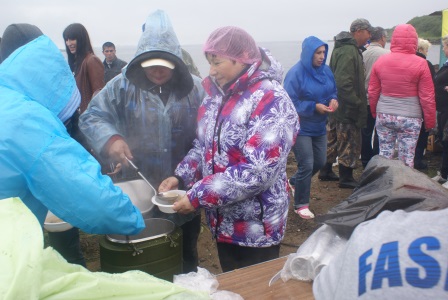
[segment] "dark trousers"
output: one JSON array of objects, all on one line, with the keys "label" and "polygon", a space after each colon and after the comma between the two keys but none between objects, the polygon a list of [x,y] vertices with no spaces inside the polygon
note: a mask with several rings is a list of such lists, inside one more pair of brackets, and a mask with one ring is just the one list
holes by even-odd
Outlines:
[{"label": "dark trousers", "polygon": [[81,250],[79,236],[79,229],[74,227],[66,231],[60,232],[48,232],[49,242],[50,246],[54,248],[58,252],[70,263],[82,265],[82,266],[86,267],[86,263],[83,254]]},{"label": "dark trousers", "polygon": [[441,176],[445,179],[447,179],[448,173],[448,141],[442,141],[443,150],[442,155],[441,174]]},{"label": "dark trousers", "polygon": [[[362,143],[361,146],[361,161],[363,166],[365,167],[372,157],[379,154],[379,146],[378,137],[375,130],[374,131],[376,118],[375,120],[372,115],[370,111],[370,106],[367,106],[367,123],[366,127],[361,130]],[[372,135],[374,139],[373,142],[373,147],[372,144]]]},{"label": "dark trousers", "polygon": [[197,243],[200,232],[201,224],[201,216],[199,215],[195,217],[190,221],[185,223],[181,226],[183,233],[183,240],[182,238],[183,244],[183,273],[197,272],[198,260]]},{"label": "dark trousers", "polygon": [[426,149],[428,142],[428,138],[429,134],[426,130],[424,124],[422,124],[422,125],[417,143],[415,151],[414,162],[417,161],[421,161],[423,158],[425,148]]},{"label": "dark trousers", "polygon": [[246,247],[225,243],[221,243],[217,243],[218,254],[222,271],[226,272],[245,267],[266,261],[274,259],[279,257],[280,245],[276,245],[269,247],[262,248]]},{"label": "dark trousers", "polygon": [[442,162],[440,171],[441,175],[444,179],[447,179],[448,173],[448,141],[444,141],[444,137],[446,137],[446,133],[444,133],[446,127],[448,122],[448,111],[441,111],[443,112],[438,111],[437,114],[437,124],[438,128],[437,135],[438,140],[441,141],[442,147],[443,147],[442,158]]}]

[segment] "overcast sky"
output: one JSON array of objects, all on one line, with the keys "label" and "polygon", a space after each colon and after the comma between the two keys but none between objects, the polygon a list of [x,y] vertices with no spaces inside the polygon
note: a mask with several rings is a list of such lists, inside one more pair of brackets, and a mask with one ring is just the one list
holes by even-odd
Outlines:
[{"label": "overcast sky", "polygon": [[151,12],[157,9],[164,9],[168,14],[181,44],[185,45],[196,44],[203,44],[210,33],[215,29],[222,26],[231,25],[242,27],[252,35],[257,42],[274,41],[291,41],[302,40],[311,34],[323,39],[328,40],[341,31],[348,30],[351,22],[360,17],[368,19],[372,25],[390,28],[398,24],[405,23],[413,17],[426,15],[438,10],[448,8],[448,3],[440,0],[381,0],[371,1],[349,0],[249,0],[135,0],[78,0],[74,1],[58,0],[45,0],[41,1],[31,0],[0,0],[2,15],[0,19],[0,36],[10,23],[28,23],[36,25],[60,47],[64,47],[62,33],[66,26],[72,23],[82,23],[87,29],[94,46],[101,46],[104,41],[111,41],[118,45],[136,45],[141,33],[141,26]]}]

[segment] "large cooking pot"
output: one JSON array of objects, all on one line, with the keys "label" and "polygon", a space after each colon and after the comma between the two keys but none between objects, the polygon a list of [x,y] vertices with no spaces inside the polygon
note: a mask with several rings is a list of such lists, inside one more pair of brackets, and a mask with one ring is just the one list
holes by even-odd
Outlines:
[{"label": "large cooking pot", "polygon": [[120,273],[131,270],[140,270],[162,279],[170,281],[173,281],[173,275],[182,273],[182,230],[169,220],[153,218],[154,219],[145,219],[146,228],[142,232],[137,235],[132,236],[114,235],[108,235],[100,237],[100,261],[102,271],[112,273]]},{"label": "large cooking pot", "polygon": [[144,180],[138,179],[139,180],[134,180],[115,183],[116,186],[120,187],[123,191],[125,193],[129,196],[132,202],[142,213],[143,217],[148,216],[149,212],[155,207],[151,200],[154,195],[154,192]]}]

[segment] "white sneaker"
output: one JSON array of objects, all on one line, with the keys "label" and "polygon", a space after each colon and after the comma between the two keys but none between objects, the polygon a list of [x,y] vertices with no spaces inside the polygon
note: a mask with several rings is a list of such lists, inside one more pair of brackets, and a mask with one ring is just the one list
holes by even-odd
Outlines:
[{"label": "white sneaker", "polygon": [[447,190],[448,188],[448,181],[446,182],[443,184],[442,183],[442,187],[446,188]]},{"label": "white sneaker", "polygon": [[447,179],[443,178],[440,173],[440,171],[437,171],[437,175],[431,179],[438,182],[438,183],[443,184],[447,182]]}]

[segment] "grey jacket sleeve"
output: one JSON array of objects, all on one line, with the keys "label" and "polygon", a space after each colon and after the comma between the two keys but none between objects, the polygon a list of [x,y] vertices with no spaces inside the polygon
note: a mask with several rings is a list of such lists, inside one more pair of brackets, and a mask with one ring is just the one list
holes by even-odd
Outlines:
[{"label": "grey jacket sleeve", "polygon": [[108,140],[115,135],[124,135],[121,129],[118,113],[119,112],[122,99],[120,97],[121,90],[125,91],[128,85],[128,81],[120,74],[110,81],[91,101],[86,111],[79,117],[79,128],[86,137],[88,142],[97,154],[100,154]]}]

